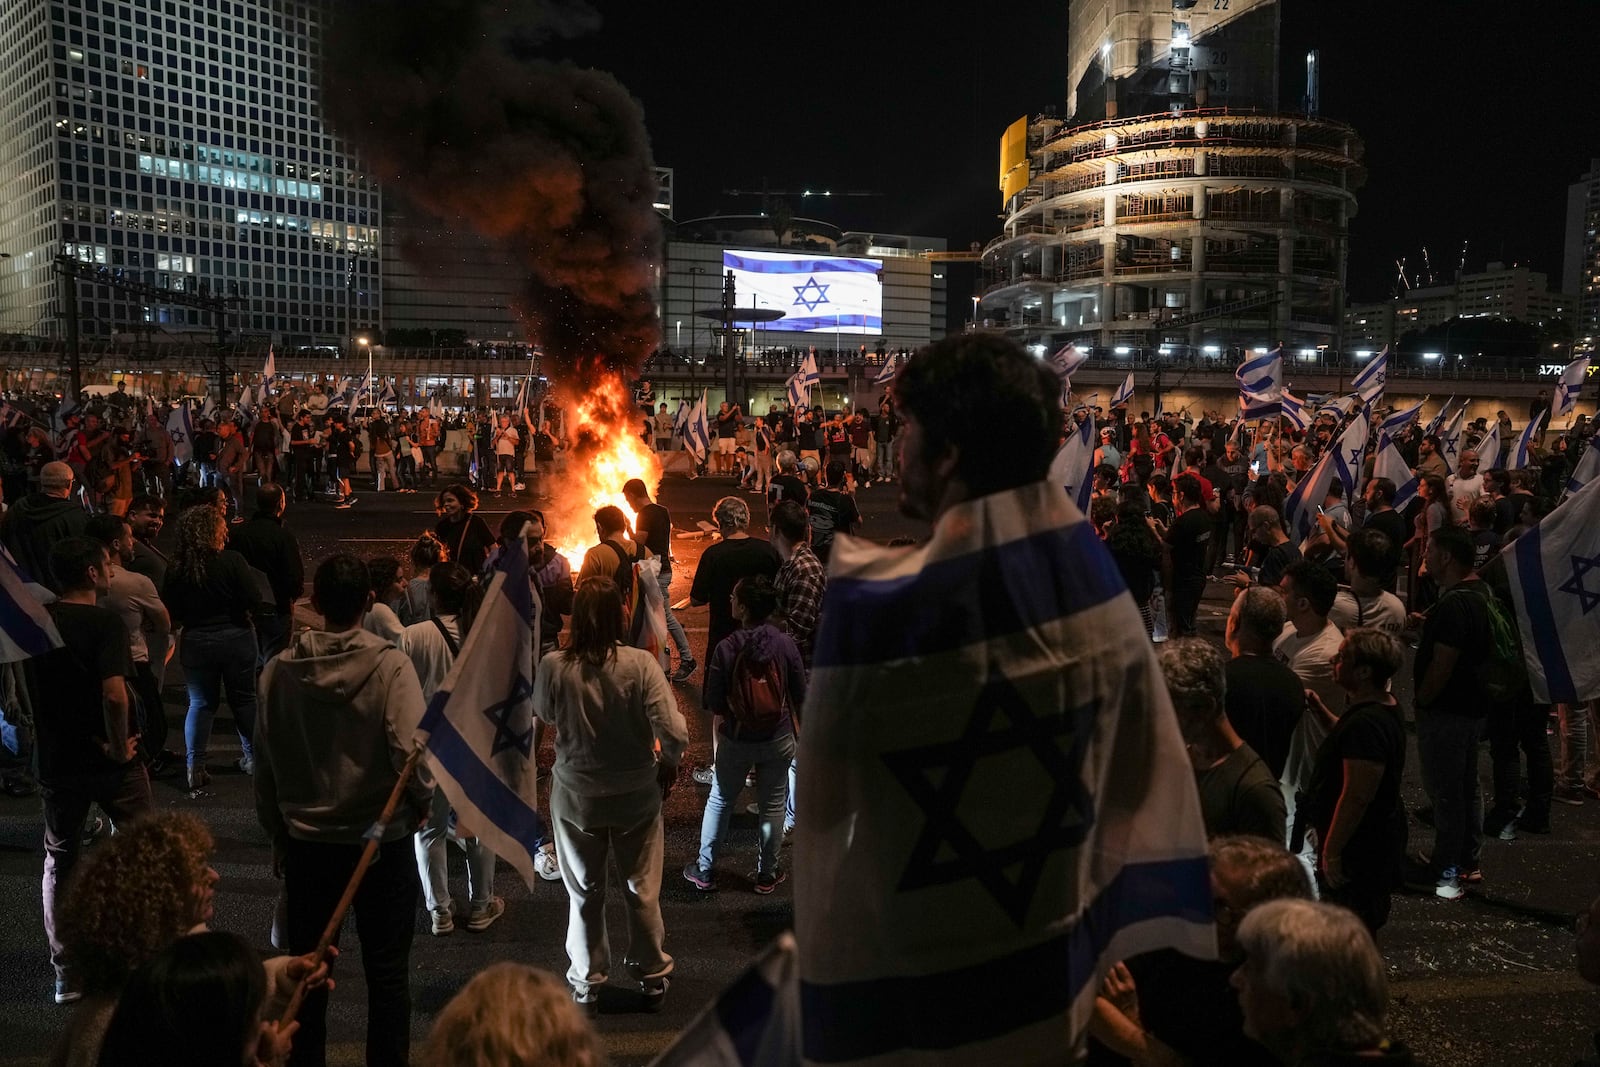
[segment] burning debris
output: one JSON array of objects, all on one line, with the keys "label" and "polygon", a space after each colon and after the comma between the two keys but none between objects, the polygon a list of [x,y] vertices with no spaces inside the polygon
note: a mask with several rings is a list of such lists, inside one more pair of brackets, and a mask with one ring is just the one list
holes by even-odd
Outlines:
[{"label": "burning debris", "polygon": [[525,274],[517,310],[546,354],[546,370],[567,405],[572,500],[562,500],[551,520],[559,531],[576,527],[586,536],[603,477],[607,503],[628,477],[642,477],[653,486],[660,467],[637,435],[641,418],[626,381],[659,341],[653,285],[662,239],[654,202],[656,180],[641,107],[612,75],[542,56],[549,43],[595,30],[599,16],[584,3],[465,0],[342,0],[330,6],[323,65],[324,109],[335,129],[357,146],[374,176],[419,208],[460,224],[506,248]]}]

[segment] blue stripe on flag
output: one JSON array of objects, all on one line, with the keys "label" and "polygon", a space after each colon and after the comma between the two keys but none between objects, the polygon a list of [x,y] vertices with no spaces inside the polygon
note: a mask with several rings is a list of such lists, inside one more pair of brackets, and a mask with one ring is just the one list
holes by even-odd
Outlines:
[{"label": "blue stripe on flag", "polygon": [[1015,633],[1098,606],[1126,590],[1114,563],[1088,521],[927,564],[916,574],[889,580],[830,578],[815,656],[816,666],[862,665],[916,655],[927,656]]},{"label": "blue stripe on flag", "polygon": [[[57,647],[49,632],[27,608],[16,600],[9,589],[0,594],[0,627],[19,650],[29,656],[42,656]],[[30,595],[24,590],[20,595]]]},{"label": "blue stripe on flag", "polygon": [[[787,332],[823,332],[854,327],[861,327],[873,330],[882,330],[882,316],[857,313],[842,313],[838,315],[828,314],[793,316],[761,323],[762,331]],[[735,322],[750,326],[750,321],[735,318]]]},{"label": "blue stripe on flag", "polygon": [[758,968],[753,967],[745,972],[722,992],[715,1003],[714,1010],[720,1026],[734,1048],[740,1065],[754,1065],[773,1017],[777,993]]},{"label": "blue stripe on flag", "polygon": [[1118,932],[1139,923],[1168,917],[1210,926],[1214,915],[1208,862],[1205,856],[1128,865],[1091,903],[1070,932],[1004,957],[949,972],[824,985],[802,984],[803,1053],[807,1060],[822,1063],[853,1061],[907,1049],[949,1049],[991,1039],[1065,1013],[1086,985],[1095,980],[1098,962]]},{"label": "blue stripe on flag", "polygon": [[805,275],[824,272],[877,274],[883,269],[879,262],[866,259],[844,258],[783,259],[769,260],[742,256],[725,250],[723,260],[723,267],[754,273]]},{"label": "blue stripe on flag", "polygon": [[1517,578],[1524,595],[1524,606],[1529,616],[1529,627],[1533,635],[1536,651],[1544,671],[1550,703],[1575,702],[1579,699],[1561,638],[1550,603],[1548,587],[1543,566],[1541,533],[1537,527],[1526,533],[1515,542],[1513,549],[1517,565]]},{"label": "blue stripe on flag", "polygon": [[480,757],[443,712],[452,691],[441,690],[436,692],[418,728],[428,732],[427,749],[434,759],[461,787],[463,791],[502,832],[524,845],[532,857],[549,831],[539,813],[511,788]]}]

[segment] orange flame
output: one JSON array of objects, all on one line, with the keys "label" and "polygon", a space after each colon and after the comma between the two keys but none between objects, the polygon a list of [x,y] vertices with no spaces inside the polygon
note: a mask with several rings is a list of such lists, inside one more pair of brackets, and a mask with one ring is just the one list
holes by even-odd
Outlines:
[{"label": "orange flame", "polygon": [[593,522],[593,512],[609,504],[620,507],[632,526],[633,516],[621,488],[631,478],[640,478],[654,495],[661,475],[661,462],[642,436],[645,416],[621,374],[606,371],[587,393],[569,399],[565,430],[571,445],[565,474],[559,477],[550,494],[555,498],[548,519],[549,540],[577,571],[588,548],[597,543]]}]

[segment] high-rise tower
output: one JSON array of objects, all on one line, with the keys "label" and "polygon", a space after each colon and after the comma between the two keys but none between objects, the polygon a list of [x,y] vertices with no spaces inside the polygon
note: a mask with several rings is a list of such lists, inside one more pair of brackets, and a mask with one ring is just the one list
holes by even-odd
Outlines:
[{"label": "high-rise tower", "polygon": [[1306,56],[1305,90],[1286,109],[1279,91],[1279,8],[1276,0],[1072,0],[1069,25],[1067,121],[1048,113],[1014,122],[1002,140],[1001,177],[1005,232],[985,249],[981,315],[1020,339],[1050,346],[1069,340],[1116,354],[1143,348],[1202,357],[1276,342],[1301,352],[1337,345],[1343,311],[1347,229],[1362,179],[1362,143],[1351,127],[1319,117],[1316,53]]}]

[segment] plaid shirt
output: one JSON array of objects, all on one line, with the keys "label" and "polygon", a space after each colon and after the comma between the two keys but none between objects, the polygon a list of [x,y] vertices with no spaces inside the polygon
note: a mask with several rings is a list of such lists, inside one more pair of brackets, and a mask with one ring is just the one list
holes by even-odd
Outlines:
[{"label": "plaid shirt", "polygon": [[800,649],[803,661],[809,669],[812,660],[814,636],[826,583],[825,570],[807,542],[796,545],[792,557],[783,563],[778,571],[775,584],[779,601],[778,612],[783,618],[785,627]]}]

